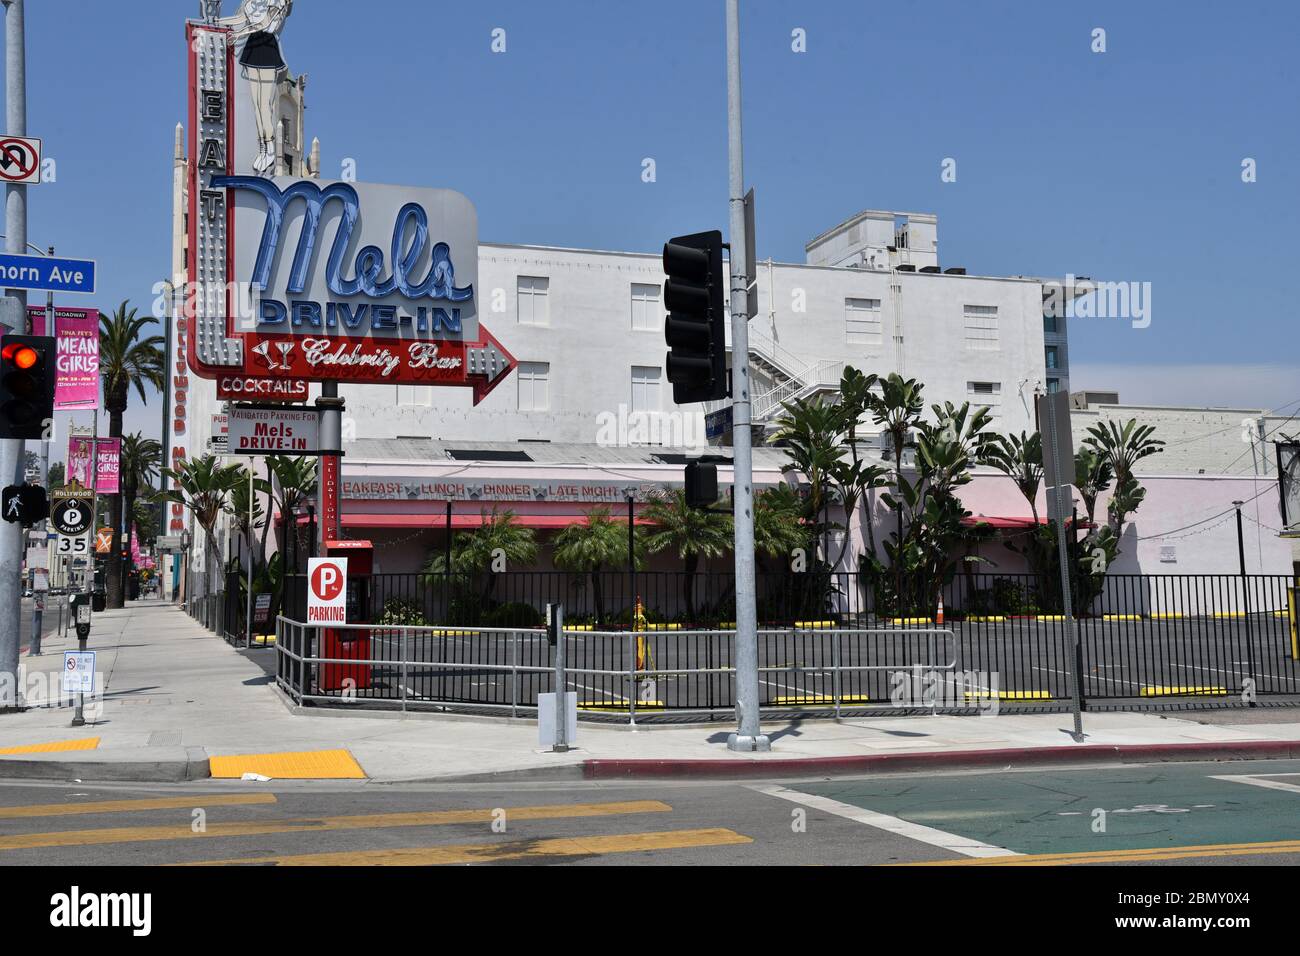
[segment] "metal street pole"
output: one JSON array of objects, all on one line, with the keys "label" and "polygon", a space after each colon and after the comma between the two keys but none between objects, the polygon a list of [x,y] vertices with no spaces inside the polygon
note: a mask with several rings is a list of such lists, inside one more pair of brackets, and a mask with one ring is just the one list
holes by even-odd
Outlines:
[{"label": "metal street pole", "polygon": [[[24,531],[20,524],[0,521],[0,710],[19,705],[19,664],[21,620],[21,580]],[[5,78],[7,135],[26,136],[24,0],[3,0],[5,7]],[[27,188],[25,184],[7,183],[5,198],[6,252],[25,254],[27,242]],[[15,439],[0,440],[0,480],[17,482],[23,466],[24,441]],[[9,331],[22,332],[26,329],[26,292],[10,288],[6,294],[18,300],[19,314],[8,316]]]},{"label": "metal street pole", "polygon": [[738,730],[728,737],[728,748],[734,752],[770,751],[770,742],[760,729],[753,511],[750,378],[748,360],[746,251],[740,68],[739,0],[726,0],[726,37],[729,177],[730,307],[732,315],[733,481],[736,605],[735,689]]},{"label": "metal street pole", "polygon": [[[314,402],[319,412],[320,457],[318,467],[318,510],[320,518],[319,554],[326,554],[326,541],[339,538],[339,530],[336,521],[338,515],[337,480],[341,470],[339,459],[342,449],[342,412],[345,401],[338,396],[338,381],[326,381],[322,383],[321,394]],[[326,471],[333,477],[334,487],[330,488],[326,478]]]},{"label": "metal street pole", "polygon": [[[1083,672],[1079,665],[1081,658],[1077,622],[1073,614],[1070,575],[1070,552],[1066,537],[1065,506],[1070,500],[1070,486],[1066,481],[1065,464],[1058,455],[1058,441],[1057,416],[1050,413],[1043,417],[1049,441],[1048,451],[1052,459],[1058,484],[1047,489],[1049,497],[1049,514],[1056,521],[1058,554],[1064,614],[1069,642],[1070,660],[1066,667],[1072,699],[1073,721],[1072,739],[1080,743],[1085,739],[1081,722]],[[1072,462],[1074,453],[1071,447],[1069,454]]]},{"label": "metal street pole", "polygon": [[254,563],[253,542],[255,537],[254,532],[254,507],[255,503],[254,492],[254,460],[249,461],[249,470],[248,553],[248,566],[247,570],[245,640],[246,647],[251,647],[252,614],[253,600],[253,571]]},{"label": "metal street pole", "polygon": [[[1239,568],[1241,580],[1243,612],[1247,649],[1247,664],[1249,671],[1248,678],[1253,681],[1254,677],[1254,663],[1253,630],[1251,619],[1251,608],[1249,596],[1250,580],[1247,573],[1244,545],[1244,535],[1242,509],[1243,501],[1233,500],[1235,510],[1239,560]],[[1256,702],[1252,693],[1249,702],[1250,706],[1255,706]]]},{"label": "metal street pole", "polygon": [[[42,653],[41,647],[44,603],[46,598],[33,589],[34,606],[32,632],[29,649],[29,656],[38,656]],[[41,442],[41,467],[39,484],[46,491],[47,499],[50,490],[48,480],[50,443],[47,437],[51,434],[53,422],[43,432],[45,436]],[[46,299],[45,322],[45,336],[55,336],[55,315],[53,291],[48,291]],[[37,525],[47,556],[46,580],[48,589],[51,562],[49,557],[48,520],[44,519]],[[55,250],[51,245],[48,249],[48,255],[53,257]]]}]

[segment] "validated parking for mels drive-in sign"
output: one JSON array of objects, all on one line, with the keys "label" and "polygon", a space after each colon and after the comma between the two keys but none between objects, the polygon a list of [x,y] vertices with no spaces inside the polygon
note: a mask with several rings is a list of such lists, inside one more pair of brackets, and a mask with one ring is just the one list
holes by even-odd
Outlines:
[{"label": "validated parking for mels drive-in sign", "polygon": [[274,454],[311,455],[318,454],[320,445],[318,411],[314,409],[259,405],[234,405],[228,414],[227,453],[241,455],[270,455]]}]

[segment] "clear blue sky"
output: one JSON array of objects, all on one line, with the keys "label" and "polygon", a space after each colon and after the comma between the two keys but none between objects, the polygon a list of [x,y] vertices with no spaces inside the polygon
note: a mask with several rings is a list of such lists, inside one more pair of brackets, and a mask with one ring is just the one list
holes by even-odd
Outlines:
[{"label": "clear blue sky", "polygon": [[[942,262],[986,274],[1074,274],[1153,283],[1153,322],[1142,331],[1115,320],[1073,323],[1074,387],[1118,384],[1126,400],[1273,406],[1300,398],[1296,308],[1289,290],[1297,253],[1300,4],[1272,3],[796,2],[742,0],[747,180],[757,188],[759,256],[801,262],[806,240],[863,207],[938,212]],[[484,240],[651,251],[671,234],[726,224],[726,160],[723,1],[430,3],[426,0],[299,0],[282,41],[291,70],[308,74],[308,131],[321,139],[326,177],[352,157],[362,180],[455,187],[476,202]],[[29,130],[58,162],[58,181],[31,189],[31,240],[99,261],[102,310],[125,298],[147,311],[151,286],[168,271],[172,135],[184,112],[184,16],[197,12],[198,0],[59,0],[28,4]],[[158,428],[156,396],[145,419],[133,411],[127,427]],[[1258,161],[1258,183],[1241,183],[1242,158]],[[957,159],[957,183],[939,181],[944,157]],[[507,30],[507,53],[490,52],[490,32]],[[1106,29],[1107,53],[1089,50],[1094,27]],[[644,157],[657,161],[657,183],[640,181]],[[807,53],[790,51],[794,28],[807,30]]]}]

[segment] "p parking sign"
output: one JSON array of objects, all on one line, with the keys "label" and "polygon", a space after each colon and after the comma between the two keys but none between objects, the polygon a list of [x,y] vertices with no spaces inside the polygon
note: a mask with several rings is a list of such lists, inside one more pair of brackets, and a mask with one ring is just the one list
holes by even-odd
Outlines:
[{"label": "p parking sign", "polygon": [[308,560],[308,591],[307,624],[346,623],[347,557],[315,557]]}]

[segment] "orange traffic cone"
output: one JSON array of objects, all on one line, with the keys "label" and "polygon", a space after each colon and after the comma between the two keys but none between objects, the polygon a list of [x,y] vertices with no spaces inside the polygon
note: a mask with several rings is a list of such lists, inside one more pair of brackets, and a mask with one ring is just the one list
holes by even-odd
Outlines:
[{"label": "orange traffic cone", "polygon": [[936,617],[936,621],[937,625],[944,625],[944,606],[942,596],[941,594],[938,599],[938,603]]}]

